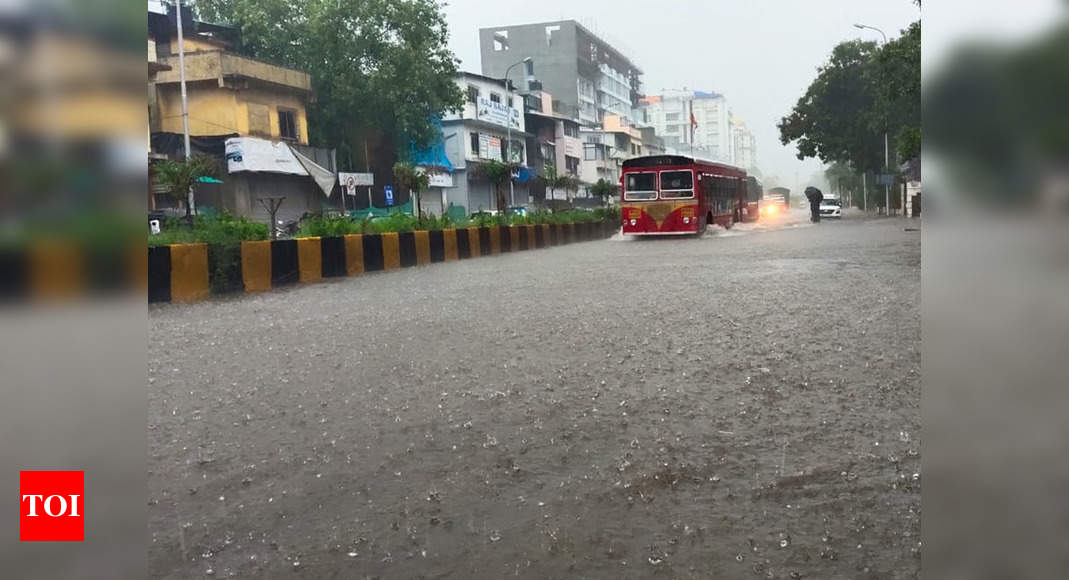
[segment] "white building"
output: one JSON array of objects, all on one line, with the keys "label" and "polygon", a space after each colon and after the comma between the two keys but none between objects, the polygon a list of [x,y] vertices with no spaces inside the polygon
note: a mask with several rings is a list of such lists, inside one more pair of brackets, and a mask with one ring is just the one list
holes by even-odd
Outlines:
[{"label": "white building", "polygon": [[[463,206],[468,213],[483,210],[501,210],[493,187],[479,168],[492,160],[502,162],[508,160],[521,166],[519,178],[514,184],[514,200],[509,201],[510,193],[507,184],[502,187],[506,204],[522,205],[528,203],[528,188],[525,181],[527,164],[526,139],[531,136],[526,133],[522,97],[513,90],[508,89],[503,79],[496,79],[473,73],[462,72],[456,80],[465,96],[464,106],[459,112],[447,114],[442,120],[443,138],[445,153],[455,169],[453,187],[444,189],[447,205]],[[507,141],[511,124],[511,146]]]},{"label": "white building", "polygon": [[756,143],[752,134],[746,126],[745,122],[736,117],[732,119],[731,130],[732,150],[731,164],[746,170],[749,170],[756,166]]},{"label": "white building", "polygon": [[646,122],[655,129],[657,134],[664,138],[666,147],[679,153],[731,164],[735,164],[736,143],[732,131],[732,115],[725,97],[717,93],[700,91],[676,91],[662,95],[645,97],[642,101],[645,109]]}]

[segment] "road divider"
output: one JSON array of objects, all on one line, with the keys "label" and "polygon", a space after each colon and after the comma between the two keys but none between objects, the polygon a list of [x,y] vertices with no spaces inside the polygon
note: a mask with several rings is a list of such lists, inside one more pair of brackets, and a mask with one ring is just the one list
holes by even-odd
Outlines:
[{"label": "road divider", "polygon": [[206,244],[186,244],[149,247],[147,260],[148,302],[190,302],[207,298],[233,285],[215,283],[220,275],[238,281],[234,285],[245,292],[261,292],[296,283],[316,283],[328,278],[362,275],[369,272],[386,271],[528,250],[610,237],[619,228],[615,221],[577,223],[478,227],[425,231],[372,234],[350,234],[332,237],[310,237],[287,240],[240,242],[240,259],[235,259],[229,270],[213,267],[209,256],[215,250]]}]

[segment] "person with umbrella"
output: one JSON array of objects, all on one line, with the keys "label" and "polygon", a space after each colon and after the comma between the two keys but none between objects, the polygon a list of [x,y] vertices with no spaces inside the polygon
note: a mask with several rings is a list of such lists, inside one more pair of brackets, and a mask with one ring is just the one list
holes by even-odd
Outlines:
[{"label": "person with umbrella", "polygon": [[803,191],[806,197],[809,202],[811,210],[811,221],[815,223],[820,221],[820,204],[823,199],[823,194],[817,187],[809,186]]}]

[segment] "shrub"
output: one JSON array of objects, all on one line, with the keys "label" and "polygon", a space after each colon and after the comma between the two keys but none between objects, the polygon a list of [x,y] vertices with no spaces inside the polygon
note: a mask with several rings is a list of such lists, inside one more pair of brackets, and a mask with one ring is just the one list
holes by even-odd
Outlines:
[{"label": "shrub", "polygon": [[432,230],[440,230],[453,228],[458,226],[453,219],[446,215],[437,217],[433,214],[429,214],[421,220],[421,229]]},{"label": "shrub", "polygon": [[266,240],[269,236],[268,225],[250,221],[243,217],[235,218],[225,212],[216,217],[194,216],[193,228],[186,228],[180,218],[170,218],[166,220],[159,235],[149,235],[148,242],[150,246],[191,243],[228,244],[244,241]]},{"label": "shrub", "polygon": [[414,216],[397,212],[393,213],[386,217],[372,220],[369,223],[369,233],[404,232],[410,232],[419,229],[419,219]]},{"label": "shrub", "polygon": [[621,219],[621,210],[619,206],[608,206],[610,207],[599,208],[595,209],[593,213],[598,220],[605,221],[610,221],[614,223],[619,223]]},{"label": "shrub", "polygon": [[346,216],[314,216],[301,222],[296,237],[330,237],[363,232],[361,222],[356,222]]},{"label": "shrub", "polygon": [[240,245],[242,241],[267,240],[269,232],[267,225],[250,221],[245,218],[234,218],[225,212],[216,217],[194,216],[193,228],[185,228],[177,218],[168,219],[161,234],[149,237],[149,245],[204,243],[209,244],[209,273],[213,291],[219,293],[240,289]]}]

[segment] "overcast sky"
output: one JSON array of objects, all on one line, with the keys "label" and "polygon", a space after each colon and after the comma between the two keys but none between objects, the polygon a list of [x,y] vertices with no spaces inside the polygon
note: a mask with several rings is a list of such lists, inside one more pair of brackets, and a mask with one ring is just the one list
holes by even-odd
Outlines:
[{"label": "overcast sky", "polygon": [[879,33],[855,29],[855,21],[881,28],[892,39],[921,14],[911,0],[620,0],[450,0],[445,9],[451,36],[451,48],[461,60],[463,69],[481,73],[478,28],[564,19],[575,19],[630,56],[643,71],[647,94],[658,94],[662,88],[682,88],[718,91],[725,95],[733,112],[747,123],[757,140],[758,166],[766,175],[778,175],[788,187],[802,185],[823,166],[818,160],[797,161],[795,147],[779,145],[777,123],[801,96],[836,43],[853,38],[879,40]]}]

